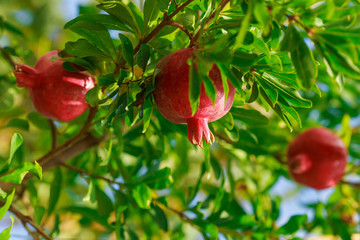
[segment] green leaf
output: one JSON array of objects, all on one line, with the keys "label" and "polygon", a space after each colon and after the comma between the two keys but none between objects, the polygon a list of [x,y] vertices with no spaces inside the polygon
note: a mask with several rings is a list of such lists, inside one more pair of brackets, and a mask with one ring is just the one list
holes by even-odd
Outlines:
[{"label": "green leaf", "polygon": [[132,189],[131,194],[133,198],[139,207],[145,209],[150,209],[150,205],[152,201],[151,190],[146,184],[142,183],[141,183],[139,184],[138,184]]},{"label": "green leaf", "polygon": [[91,181],[93,180],[89,181],[88,190],[87,194],[86,194],[82,200],[82,201],[86,202],[95,203],[96,201],[95,193],[95,189],[93,181]]},{"label": "green leaf", "polygon": [[200,220],[196,219],[192,221],[197,225],[206,233],[210,235],[211,239],[218,239],[218,229],[216,225],[212,223],[207,222],[203,220]]},{"label": "green leaf", "polygon": [[201,170],[199,178],[195,187],[196,188],[190,187],[189,196],[188,200],[187,201],[188,204],[192,202],[196,196],[199,190],[200,190],[201,184],[201,180],[204,175],[206,171],[206,167],[204,162],[201,166]]},{"label": "green leaf", "polygon": [[153,104],[151,100],[151,98],[150,96],[146,98],[142,107],[143,107],[143,112],[142,110],[143,118],[143,128],[142,133],[145,133],[147,129],[149,126],[153,110]]},{"label": "green leaf", "polygon": [[100,86],[95,86],[95,87],[91,89],[87,92],[85,96],[85,100],[89,103],[89,105],[93,107],[97,104],[105,97]]},{"label": "green leaf", "polygon": [[113,30],[117,30],[131,32],[133,31],[125,22],[113,16],[105,14],[85,14],[77,17],[66,23],[64,27],[65,29],[76,23],[81,21],[84,25],[90,25],[93,23],[99,24],[103,25],[106,29]]},{"label": "green leaf", "polygon": [[[164,5],[166,9],[169,2],[166,0],[145,0],[144,5],[144,24],[146,28],[147,29],[148,26],[152,26],[152,23],[156,21],[158,18],[161,12],[160,9],[164,10]],[[147,31],[147,30],[146,31],[145,29],[145,34]]]},{"label": "green leaf", "polygon": [[262,79],[266,81],[269,84],[275,89],[276,89],[279,94],[287,101],[293,106],[298,107],[308,108],[312,107],[312,102],[309,100],[303,98],[295,88],[290,87],[290,86],[283,83],[275,76],[267,72],[263,72]]},{"label": "green leaf", "polygon": [[268,9],[264,1],[262,0],[252,0],[255,2],[254,5],[254,11],[253,13],[255,18],[259,23],[262,29],[263,33],[264,36],[268,36],[270,34],[271,28],[271,17]]},{"label": "green leaf", "polygon": [[259,60],[259,56],[256,54],[248,53],[240,51],[236,51],[233,56],[233,61],[232,59],[231,65],[235,67],[242,72],[243,68],[253,66]]},{"label": "green leaf", "polygon": [[5,126],[8,127],[12,127],[20,129],[27,131],[29,130],[29,124],[27,120],[21,119],[13,119]]},{"label": "green leaf", "polygon": [[142,89],[137,82],[133,82],[135,83],[130,84],[128,90],[128,98],[127,102],[128,106],[136,101],[137,97],[137,96],[142,90]]},{"label": "green leaf", "polygon": [[273,108],[275,106],[278,101],[279,94],[278,91],[265,80],[261,77],[257,77],[259,76],[256,77],[257,81],[261,87],[266,93],[270,101],[269,106],[270,104]]},{"label": "green leaf", "polygon": [[108,59],[115,59],[115,49],[113,41],[109,33],[105,27],[100,24],[94,23],[89,24],[88,22],[77,22],[73,24],[68,26],[69,29],[74,32],[83,37],[87,40],[93,45],[104,53]]},{"label": "green leaf", "polygon": [[152,215],[155,221],[161,229],[165,231],[166,233],[168,230],[168,220],[164,212],[161,208],[156,205],[155,205],[151,207],[155,210],[155,213],[153,214]]},{"label": "green leaf", "polygon": [[236,50],[240,48],[243,44],[245,38],[248,31],[251,19],[252,18],[254,1],[249,1],[248,8],[247,8],[245,17],[241,22],[241,27],[240,27],[235,40],[235,45],[234,43],[233,49]]},{"label": "green leaf", "polygon": [[105,192],[101,190],[97,185],[95,188],[95,195],[97,202],[97,211],[100,217],[101,216],[109,216],[110,214],[114,209],[114,205],[110,199],[105,193]]},{"label": "green leaf", "polygon": [[160,170],[152,172],[149,174],[147,174],[142,177],[137,179],[136,181],[140,181],[144,183],[153,189],[163,189],[167,188],[173,183],[173,179],[171,175],[171,169],[166,167]]},{"label": "green leaf", "polygon": [[12,202],[13,198],[15,194],[15,189],[10,193],[12,194],[8,194],[5,200],[5,203],[2,207],[1,205],[0,212],[0,220],[3,219],[4,216],[8,210]]},{"label": "green leaf", "polygon": [[252,87],[251,95],[249,97],[247,101],[248,103],[252,103],[252,102],[256,101],[257,97],[258,99],[259,93],[259,89],[258,85],[254,80]]},{"label": "green leaf", "polygon": [[299,85],[305,90],[311,90],[314,86],[318,71],[316,63],[312,52],[306,44],[304,40],[293,24],[290,24],[286,31],[285,36],[282,42],[281,51],[290,51],[291,59],[296,71]]},{"label": "green leaf", "polygon": [[10,166],[12,162],[14,155],[16,152],[20,147],[23,143],[23,139],[21,135],[18,133],[14,133],[11,140],[10,146],[10,150],[9,157],[6,163],[7,163],[7,166]]},{"label": "green leaf", "polygon": [[128,4],[128,6],[134,16],[135,19],[138,27],[139,27],[140,31],[140,33],[144,33],[144,24],[143,13],[137,6],[137,5],[130,1]]},{"label": "green leaf", "polygon": [[42,179],[42,169],[40,165],[36,162],[34,164],[29,162],[25,162],[24,164],[10,173],[1,177],[0,176],[0,181],[13,183],[20,184],[28,172],[30,172],[32,173],[40,179]]},{"label": "green leaf", "polygon": [[41,222],[46,211],[46,209],[42,206],[36,206],[34,209],[34,220],[37,225],[41,225]]},{"label": "green leaf", "polygon": [[150,49],[148,45],[146,44],[142,44],[138,53],[136,57],[137,64],[145,73],[145,70],[147,66],[148,61],[150,57]]},{"label": "green leaf", "polygon": [[205,91],[206,95],[210,98],[213,104],[215,104],[216,100],[216,89],[213,82],[212,81],[208,76],[204,76],[203,78],[204,88],[205,86]]},{"label": "green leaf", "polygon": [[273,104],[270,99],[269,97],[263,88],[260,88],[260,91],[261,95],[263,98],[272,108],[277,114],[286,124],[290,130],[291,131],[293,131],[292,123],[291,122],[287,116],[283,114],[283,112],[279,105],[280,104]]},{"label": "green leaf", "polygon": [[133,55],[133,50],[134,52],[133,46],[131,42],[125,35],[120,33],[119,36],[119,37],[121,41],[123,46],[122,51],[123,49],[123,55],[127,63],[131,66],[135,65],[134,64]]},{"label": "green leaf", "polygon": [[71,207],[67,207],[62,209],[62,211],[71,212],[69,213],[75,214],[77,213],[81,215],[86,218],[87,218],[104,226],[108,229],[113,230],[113,228],[110,224],[109,226],[108,220],[109,216],[100,216],[97,212],[97,210],[88,207],[72,206]]},{"label": "green leaf", "polygon": [[135,17],[131,9],[124,3],[120,0],[107,1],[106,0],[102,1],[99,1],[102,3],[96,6],[108,13],[112,16],[117,18],[121,22],[125,23],[135,32],[136,32],[138,36],[142,36],[142,33]]},{"label": "green leaf", "polygon": [[299,115],[297,111],[290,105],[288,103],[282,96],[279,96],[279,100],[278,102],[281,109],[284,115],[285,115],[289,118],[290,117],[297,121],[301,129],[302,125],[301,120]]},{"label": "green leaf", "polygon": [[62,186],[62,173],[59,167],[54,170],[54,177],[52,182],[51,183],[50,188],[49,205],[47,211],[47,215],[50,216],[55,208],[56,205],[60,197],[61,190]]},{"label": "green leaf", "polygon": [[249,227],[256,226],[258,224],[256,220],[254,215],[242,215],[242,217],[241,215],[237,221],[240,226],[245,227]]},{"label": "green leaf", "polygon": [[42,130],[49,129],[49,123],[48,119],[47,119],[43,116],[37,112],[32,112],[27,115],[27,119],[38,128]]},{"label": "green leaf", "polygon": [[297,48],[296,48],[290,52],[291,58],[295,68],[299,82],[300,86],[302,86],[304,90],[310,90],[313,88],[318,72],[317,64],[315,62],[312,51],[309,48],[303,40],[302,40]]},{"label": "green leaf", "polygon": [[269,57],[271,57],[270,52],[270,50],[268,46],[264,41],[263,39],[256,37],[254,39],[254,43],[251,45],[253,46],[259,51],[261,52],[259,53],[263,53],[265,54]]},{"label": "green leaf", "polygon": [[[282,83],[289,84],[294,86],[298,88],[300,88],[300,86],[297,81],[296,78],[296,74],[288,73],[290,74],[285,73],[281,73],[268,70],[266,73],[271,75],[276,78]],[[316,84],[315,84],[313,88],[310,90],[312,91],[320,96],[321,96],[321,92],[320,91]]]},{"label": "green leaf", "polygon": [[107,59],[109,58],[109,56],[101,50],[99,49],[87,40],[85,39],[80,39],[75,42],[67,42],[65,45],[65,51],[70,54],[76,56],[80,58],[89,57],[97,57]]},{"label": "green leaf", "polygon": [[14,223],[14,219],[13,216],[10,216],[11,221],[11,225],[7,228],[3,230],[0,234],[0,239],[2,240],[6,240],[10,239],[11,235],[10,233],[12,229]]},{"label": "green leaf", "polygon": [[280,50],[283,51],[292,51],[296,49],[303,40],[299,32],[298,32],[293,24],[290,24],[288,28],[287,28],[285,32],[285,36],[281,43],[281,47]]},{"label": "green leaf", "polygon": [[247,109],[236,107],[232,107],[230,111],[231,113],[234,117],[234,119],[238,119],[247,124],[251,126],[262,126],[270,124],[268,118],[263,115],[259,112],[253,109]]},{"label": "green leaf", "polygon": [[352,59],[347,55],[344,53],[340,51],[335,47],[325,43],[323,48],[321,45],[322,50],[323,49],[322,53],[329,63],[332,69],[338,72],[340,72],[352,78],[356,79],[360,79],[360,68],[354,64]]},{"label": "green leaf", "polygon": [[[94,68],[91,63],[90,64],[87,60],[76,57],[72,57],[68,58],[68,57],[60,60],[67,61],[63,63],[63,66],[66,70],[74,72],[79,72],[79,69],[75,68],[74,65],[78,66],[79,67],[83,68],[89,71],[90,72],[92,72]],[[72,63],[74,64],[69,64]]]},{"label": "green leaf", "polygon": [[347,148],[349,147],[352,135],[352,128],[350,122],[351,124],[351,118],[349,114],[345,114],[342,119],[341,124],[341,128],[338,132],[338,136],[342,139],[344,143]]},{"label": "green leaf", "polygon": [[116,83],[116,80],[113,73],[108,73],[110,74],[103,75],[99,75],[98,78],[98,85],[102,87],[103,86],[108,86],[112,84]]},{"label": "green leaf", "polygon": [[278,231],[279,234],[292,234],[299,230],[302,225],[306,223],[307,219],[307,215],[294,215],[296,216],[292,216],[287,223],[279,228]]},{"label": "green leaf", "polygon": [[191,58],[190,62],[189,79],[189,99],[192,111],[192,115],[194,115],[196,112],[199,106],[200,102],[200,96],[202,79],[199,75],[199,74],[195,66],[195,62],[194,58]]},{"label": "green leaf", "polygon": [[230,68],[224,65],[220,64],[218,64],[218,66],[221,71],[227,78],[236,89],[240,92],[242,92],[242,83],[241,79],[240,79],[232,72]]}]

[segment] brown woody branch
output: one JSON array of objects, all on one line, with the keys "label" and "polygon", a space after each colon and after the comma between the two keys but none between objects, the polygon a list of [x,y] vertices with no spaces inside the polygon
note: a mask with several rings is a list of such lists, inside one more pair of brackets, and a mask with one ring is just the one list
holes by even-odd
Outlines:
[{"label": "brown woody branch", "polygon": [[110,184],[116,184],[120,186],[118,187],[124,187],[124,185],[112,179],[104,177],[104,176],[93,174],[90,172],[83,169],[81,169],[72,165],[66,164],[67,163],[62,163],[61,166],[66,168],[72,171],[79,173],[80,175],[84,175],[89,176],[89,177],[103,180],[109,183]]},{"label": "brown woody branch", "polygon": [[[155,199],[154,201],[156,205],[165,211],[175,214],[183,221],[198,229],[200,228],[199,226],[195,224],[193,220],[186,216],[183,212],[168,206],[167,206],[160,202]],[[217,227],[218,231],[219,232],[227,235],[238,236],[252,236],[252,233],[250,232],[238,232],[233,230],[220,227]]]},{"label": "brown woody branch", "polygon": [[202,26],[191,40],[189,46],[190,47],[194,46],[199,38],[208,27],[210,23],[225,7],[231,0],[222,0],[219,5],[219,6],[209,17],[206,21],[204,25]]},{"label": "brown woody branch", "polygon": [[33,219],[28,216],[26,216],[23,214],[13,206],[12,205],[9,207],[9,211],[10,211],[23,223],[24,227],[28,230],[31,235],[33,235],[31,230],[27,227],[27,224],[29,224],[34,228],[36,229],[36,232],[44,238],[48,240],[52,240],[52,239],[49,235],[45,233],[43,229],[38,226],[37,225],[34,221]]},{"label": "brown woody branch", "polygon": [[[88,133],[79,138],[74,141],[71,139],[62,145],[61,145],[38,160],[36,161],[42,166],[43,172],[48,171],[53,168],[58,166],[70,159],[80,154],[89,149],[98,145],[102,142],[108,138],[108,135],[98,138],[94,137],[92,134]],[[7,192],[11,192],[13,188],[19,186],[18,184],[6,182],[0,182],[0,188]],[[29,173],[25,176],[22,185],[29,179],[33,177],[33,174]]]},{"label": "brown woody branch", "polygon": [[186,34],[187,34],[190,40],[192,40],[193,36],[183,25],[177,22],[172,20],[171,22],[170,20],[169,26],[173,26],[178,28]]},{"label": "brown woody branch", "polygon": [[0,51],[3,56],[8,63],[9,63],[14,70],[16,68],[16,64],[8,53],[1,47],[0,46]]},{"label": "brown woody branch", "polygon": [[57,129],[55,125],[53,120],[50,119],[48,120],[49,122],[51,132],[52,144],[51,150],[54,150],[57,146],[57,141],[58,143],[57,136]]},{"label": "brown woody branch", "polygon": [[[177,7],[175,11],[169,15],[165,15],[164,18],[161,23],[154,28],[145,38],[141,39],[134,49],[133,54],[134,55],[136,55],[138,51],[139,51],[142,44],[145,44],[152,40],[163,28],[171,23],[173,17],[181,11],[188,5],[195,0],[189,0],[182,4],[181,6]],[[123,60],[117,66],[114,72],[114,75],[117,75],[124,66],[125,66],[126,62],[127,61]]]}]

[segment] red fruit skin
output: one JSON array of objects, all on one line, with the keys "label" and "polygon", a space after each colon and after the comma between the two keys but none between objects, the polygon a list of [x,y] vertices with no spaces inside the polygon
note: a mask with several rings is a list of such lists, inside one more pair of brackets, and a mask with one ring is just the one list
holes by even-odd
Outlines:
[{"label": "red fruit skin", "polygon": [[62,65],[64,61],[58,60],[52,61],[53,57],[59,58],[58,51],[51,51],[40,58],[34,68],[27,66],[28,65],[17,64],[16,69],[14,72],[19,87],[27,87],[34,106],[39,113],[50,119],[62,121],[70,121],[76,118],[85,112],[89,106],[85,99],[85,94],[96,85],[95,84],[94,78],[89,74],[82,72],[71,72],[64,69]]},{"label": "red fruit skin", "polygon": [[342,140],[332,132],[325,128],[313,128],[304,132],[295,138],[290,144],[287,152],[288,166],[291,175],[296,182],[320,190],[334,186],[343,176],[347,162],[347,158],[348,152],[346,147]]},{"label": "red fruit skin", "polygon": [[161,114],[170,121],[181,124],[188,124],[188,139],[194,144],[202,147],[203,136],[206,142],[211,143],[214,141],[214,137],[208,127],[208,123],[216,120],[224,116],[230,109],[234,100],[235,90],[234,86],[228,81],[229,89],[226,104],[225,101],[225,96],[220,72],[215,63],[209,73],[209,77],[214,83],[217,93],[215,105],[213,105],[212,101],[206,94],[204,84],[201,85],[200,102],[197,112],[193,116],[189,99],[189,72],[190,68],[187,61],[192,55],[195,50],[191,48],[186,48],[175,52],[166,56],[160,60],[155,68],[160,70],[156,77],[155,82],[154,99]]}]

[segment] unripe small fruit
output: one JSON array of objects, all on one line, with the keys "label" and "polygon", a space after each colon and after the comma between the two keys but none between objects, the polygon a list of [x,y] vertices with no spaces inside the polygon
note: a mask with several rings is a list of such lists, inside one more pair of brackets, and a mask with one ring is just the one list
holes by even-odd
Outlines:
[{"label": "unripe small fruit", "polygon": [[53,57],[59,58],[58,51],[51,51],[40,58],[34,68],[21,64],[17,64],[14,73],[19,87],[27,87],[34,106],[39,113],[50,119],[64,121],[70,121],[76,118],[85,112],[89,106],[85,99],[85,94],[96,85],[95,84],[94,78],[89,74],[85,72],[71,72],[64,69],[62,65],[64,61],[58,60],[52,61]]},{"label": "unripe small fruit", "polygon": [[156,77],[155,84],[154,99],[161,114],[170,121],[177,123],[188,125],[188,138],[190,142],[201,147],[203,146],[203,137],[208,144],[214,142],[214,137],[208,127],[208,123],[216,120],[224,116],[230,109],[234,100],[235,90],[234,86],[228,81],[229,90],[226,102],[222,79],[218,67],[214,64],[209,73],[209,77],[213,82],[216,89],[216,100],[214,105],[210,98],[206,94],[204,84],[201,85],[200,98],[199,106],[196,113],[192,116],[192,111],[189,99],[189,72],[190,68],[187,61],[193,55],[194,49],[190,48],[186,48],[175,52],[166,56],[157,63],[156,69],[160,70]]},{"label": "unripe small fruit", "polygon": [[290,144],[287,153],[287,162],[290,174],[296,182],[319,190],[334,186],[342,177],[344,173],[347,161],[347,156],[348,154],[347,149],[343,141],[331,131],[325,128],[313,128],[304,132],[295,138]]}]

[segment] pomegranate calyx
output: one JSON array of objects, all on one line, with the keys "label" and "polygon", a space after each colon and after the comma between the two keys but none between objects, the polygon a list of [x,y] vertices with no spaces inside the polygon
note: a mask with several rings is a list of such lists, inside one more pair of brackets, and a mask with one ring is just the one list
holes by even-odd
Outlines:
[{"label": "pomegranate calyx", "polygon": [[215,140],[214,136],[210,130],[208,126],[208,119],[204,118],[199,118],[193,117],[195,118],[191,118],[187,119],[188,133],[188,138],[191,143],[195,145],[197,145],[203,148],[203,139],[204,137],[206,143],[208,143],[212,144]]},{"label": "pomegranate calyx", "polygon": [[20,87],[35,87],[36,85],[36,81],[39,75],[39,71],[27,65],[21,64],[16,64],[16,67],[14,71],[14,75],[16,76],[17,86]]}]

